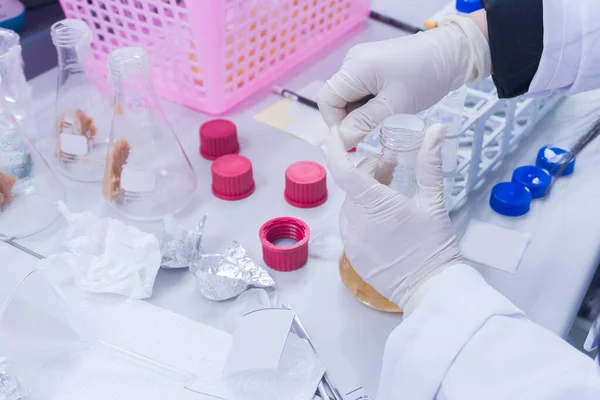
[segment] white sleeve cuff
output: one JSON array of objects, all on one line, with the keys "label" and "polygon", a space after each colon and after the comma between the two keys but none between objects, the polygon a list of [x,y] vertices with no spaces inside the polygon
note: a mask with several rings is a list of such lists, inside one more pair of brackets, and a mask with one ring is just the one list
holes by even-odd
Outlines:
[{"label": "white sleeve cuff", "polygon": [[413,399],[434,398],[438,388],[456,356],[476,332],[492,317],[498,315],[522,315],[521,311],[497,291],[488,285],[481,275],[471,267],[462,264],[449,267],[431,281],[417,307],[408,306],[412,312],[390,336],[386,346],[380,390],[378,398],[394,398],[393,393],[402,393],[404,398]]}]

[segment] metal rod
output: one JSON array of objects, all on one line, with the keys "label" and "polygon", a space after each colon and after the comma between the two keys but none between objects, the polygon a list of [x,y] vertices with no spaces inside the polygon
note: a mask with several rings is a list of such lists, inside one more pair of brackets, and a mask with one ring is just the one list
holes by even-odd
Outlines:
[{"label": "metal rod", "polygon": [[43,259],[47,258],[34,251],[16,242],[12,239],[10,239],[5,241],[4,242],[18,249],[19,250],[24,252],[38,259]]}]

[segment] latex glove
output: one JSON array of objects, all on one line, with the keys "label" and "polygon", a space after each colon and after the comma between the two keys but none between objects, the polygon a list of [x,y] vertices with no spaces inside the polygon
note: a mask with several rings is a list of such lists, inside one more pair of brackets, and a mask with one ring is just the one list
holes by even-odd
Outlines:
[{"label": "latex glove", "polygon": [[448,213],[445,207],[441,157],[441,146],[445,132],[443,125],[437,124],[428,129],[416,162],[417,193],[414,197],[408,198],[377,181],[373,174],[379,162],[379,157],[368,158],[357,167],[349,160],[337,127],[333,128],[323,147],[331,175],[339,187],[346,192],[347,197],[340,214],[340,230],[348,260],[362,278],[384,296],[403,308],[418,287],[430,278],[440,273],[447,267],[461,262],[461,256],[455,236],[452,232]]},{"label": "latex glove", "polygon": [[[491,71],[491,60],[488,42],[478,25],[469,18],[456,16],[439,27],[429,31],[386,41],[361,44],[354,47],[349,51],[340,70],[327,83],[318,96],[318,104],[323,117],[329,128],[338,124],[347,150],[355,146],[388,116],[400,113],[415,114],[434,105],[452,90],[456,90],[465,83],[488,76]],[[376,96],[357,109],[355,103]]]}]

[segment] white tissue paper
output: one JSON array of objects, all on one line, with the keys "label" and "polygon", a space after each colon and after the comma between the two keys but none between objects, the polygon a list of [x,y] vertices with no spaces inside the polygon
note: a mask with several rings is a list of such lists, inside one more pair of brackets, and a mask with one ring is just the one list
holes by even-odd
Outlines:
[{"label": "white tissue paper", "polygon": [[59,203],[58,208],[68,221],[68,226],[64,235],[63,244],[67,251],[50,257],[40,262],[39,266],[69,268],[76,286],[88,292],[119,294],[134,299],[142,299],[151,297],[154,283],[161,261],[160,244],[155,235],[149,234],[110,218],[101,219],[89,213],[71,213],[64,203]]},{"label": "white tissue paper", "polygon": [[344,250],[344,246],[341,237],[335,234],[326,232],[318,232],[318,231],[311,235],[309,243],[309,248],[310,256],[314,258],[332,260],[338,260],[341,256]]}]

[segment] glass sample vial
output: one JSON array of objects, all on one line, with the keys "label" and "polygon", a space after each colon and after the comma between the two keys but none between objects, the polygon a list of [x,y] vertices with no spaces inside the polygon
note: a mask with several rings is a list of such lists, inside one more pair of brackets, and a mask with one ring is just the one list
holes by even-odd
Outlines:
[{"label": "glass sample vial", "polygon": [[85,72],[85,65],[88,61],[91,53],[92,34],[85,22],[73,19],[65,19],[54,24],[51,28],[51,35],[58,54],[58,67],[57,93],[54,136],[54,150],[58,171],[71,179],[89,182],[102,181],[110,128],[111,109],[110,98],[91,83]]},{"label": "glass sample vial", "polygon": [[109,78],[115,92],[114,109],[104,181],[104,196],[112,207],[129,218],[137,220],[154,220],[178,212],[188,203],[196,188],[196,175],[176,135],[166,118],[155,95],[150,77],[150,68],[147,54],[144,49],[137,47],[128,47],[115,50],[109,56]]},{"label": "glass sample vial", "polygon": [[388,117],[383,121],[380,132],[380,142],[382,147],[382,151],[379,165],[375,173],[375,178],[380,182],[387,185],[394,190],[410,198],[415,194],[416,190],[415,164],[417,155],[423,141],[425,132],[425,124],[423,120],[417,116],[405,114],[399,114]]},{"label": "glass sample vial", "polygon": [[[0,240],[17,239],[30,236],[41,231],[58,219],[59,214],[55,202],[65,200],[65,192],[57,178],[33,145],[13,115],[8,112],[4,93],[0,90]],[[3,80],[0,74],[0,88]]]}]

